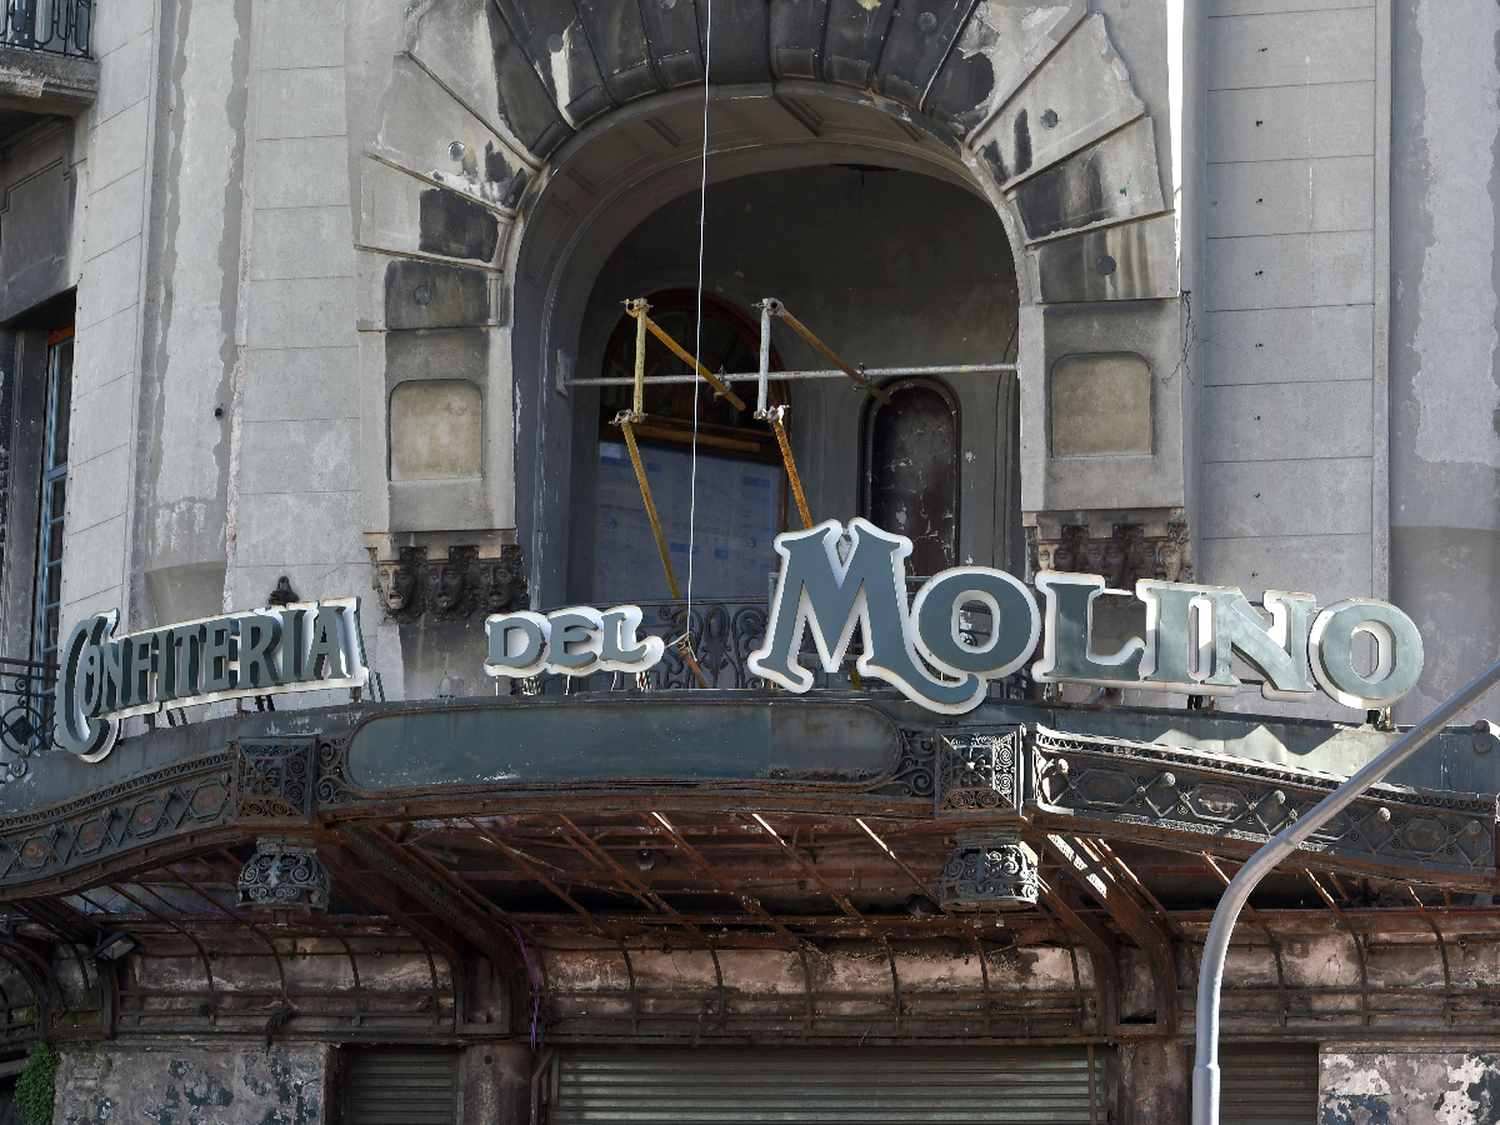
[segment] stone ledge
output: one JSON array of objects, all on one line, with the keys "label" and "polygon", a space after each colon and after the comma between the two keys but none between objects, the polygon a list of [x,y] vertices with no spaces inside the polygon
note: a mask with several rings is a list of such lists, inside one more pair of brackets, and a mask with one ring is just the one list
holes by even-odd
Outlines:
[{"label": "stone ledge", "polygon": [[42,113],[74,114],[96,103],[99,86],[99,63],[93,60],[0,45],[0,108],[26,110]]}]

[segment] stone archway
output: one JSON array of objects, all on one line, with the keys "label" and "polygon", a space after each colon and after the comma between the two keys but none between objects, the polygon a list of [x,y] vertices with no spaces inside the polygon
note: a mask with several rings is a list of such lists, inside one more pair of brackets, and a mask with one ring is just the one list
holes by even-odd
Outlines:
[{"label": "stone archway", "polygon": [[[830,149],[949,179],[985,196],[1007,228],[1021,290],[1022,502],[1035,564],[1066,542],[1074,559],[1126,542],[1143,567],[1178,575],[1185,560],[1183,408],[1176,219],[1164,191],[1158,122],[1136,91],[1102,16],[1087,14],[1083,0],[1038,7],[974,0],[916,5],[904,0],[717,0],[714,9],[710,176],[828,161]],[[706,0],[617,0],[578,6],[530,0],[433,0],[413,10],[358,171],[362,199],[355,242],[361,250],[367,323],[384,330],[381,347],[365,347],[366,386],[385,387],[378,447],[390,462],[390,393],[399,382],[472,380],[483,392],[480,450],[431,480],[386,480],[368,508],[385,526],[370,544],[385,559],[406,546],[478,545],[480,557],[495,557],[520,526],[527,553],[546,553],[545,510],[549,403],[570,363],[564,326],[575,313],[568,277],[602,258],[630,220],[698,184]]]}]

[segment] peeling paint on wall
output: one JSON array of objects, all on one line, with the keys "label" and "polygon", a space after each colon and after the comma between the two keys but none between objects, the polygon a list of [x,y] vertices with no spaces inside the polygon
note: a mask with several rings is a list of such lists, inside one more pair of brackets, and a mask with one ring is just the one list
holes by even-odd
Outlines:
[{"label": "peeling paint on wall", "polygon": [[1349,1053],[1325,1050],[1320,1060],[1320,1086],[1323,1090],[1318,1125],[1490,1125],[1500,1119],[1500,1062],[1495,1054],[1471,1051],[1440,1053],[1389,1047],[1365,1046]]},{"label": "peeling paint on wall", "polygon": [[172,1044],[150,1047],[110,1046],[101,1050],[87,1045],[60,1048],[54,1121],[104,1125],[108,1122],[153,1122],[157,1125],[320,1125],[323,1119],[325,1075],[328,1047],[320,1045],[268,1051],[247,1044],[236,1048],[208,1049]]}]

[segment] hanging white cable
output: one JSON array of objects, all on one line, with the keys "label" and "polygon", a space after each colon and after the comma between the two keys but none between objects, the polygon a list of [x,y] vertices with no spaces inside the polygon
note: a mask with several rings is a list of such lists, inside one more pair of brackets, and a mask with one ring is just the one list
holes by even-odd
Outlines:
[{"label": "hanging white cable", "polygon": [[[702,357],[702,322],[706,221],[707,162],[709,139],[710,78],[712,41],[712,0],[706,0],[706,22],[704,66],[703,129],[701,168],[699,234],[694,356]],[[691,456],[689,548],[685,627],[691,645],[691,628],[695,559],[695,549],[699,398],[699,384],[695,383],[693,399],[693,426]]]}]

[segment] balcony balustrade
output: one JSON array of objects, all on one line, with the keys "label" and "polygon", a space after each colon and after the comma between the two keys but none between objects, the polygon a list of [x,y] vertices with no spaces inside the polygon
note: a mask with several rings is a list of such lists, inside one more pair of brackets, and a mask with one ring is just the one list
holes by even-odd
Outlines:
[{"label": "balcony balustrade", "polygon": [[92,0],[5,0],[3,28],[0,28],[0,44],[10,47],[68,57],[85,59],[90,57],[90,39],[92,27]]}]

